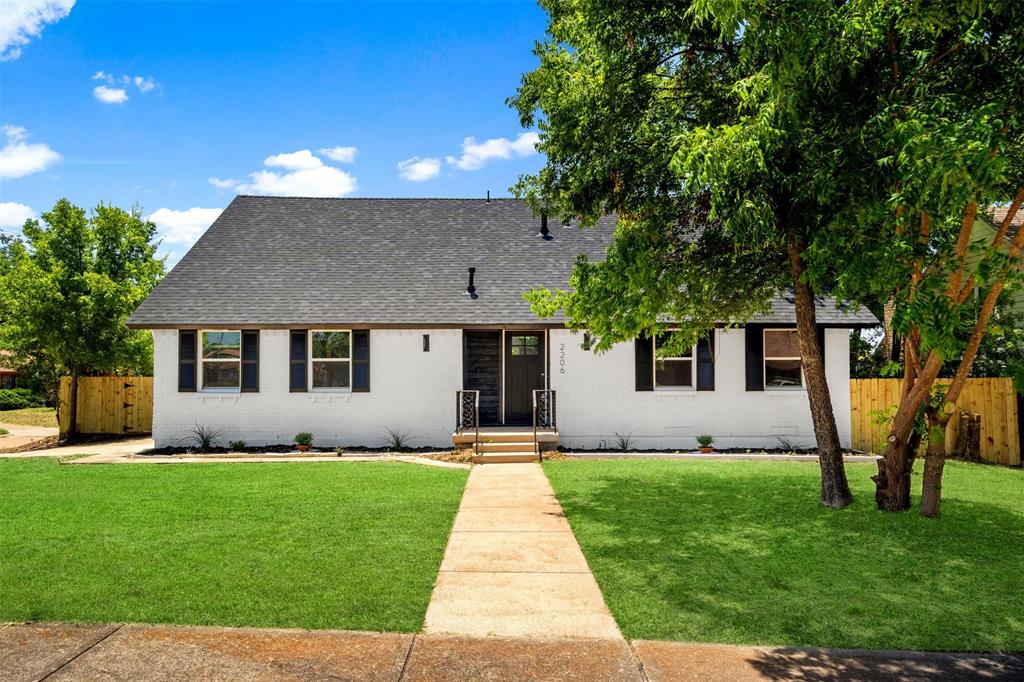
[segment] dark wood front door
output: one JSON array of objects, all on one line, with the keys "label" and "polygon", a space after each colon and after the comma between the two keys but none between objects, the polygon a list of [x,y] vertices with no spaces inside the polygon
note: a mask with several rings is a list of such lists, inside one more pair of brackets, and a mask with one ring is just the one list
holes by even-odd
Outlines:
[{"label": "dark wood front door", "polygon": [[545,388],[545,352],[543,332],[531,332],[507,331],[505,337],[505,423],[511,425],[532,425],[532,390]]}]

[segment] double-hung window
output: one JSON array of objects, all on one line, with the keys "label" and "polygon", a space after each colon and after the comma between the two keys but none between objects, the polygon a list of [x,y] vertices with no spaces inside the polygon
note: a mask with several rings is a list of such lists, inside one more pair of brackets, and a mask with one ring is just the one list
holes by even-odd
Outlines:
[{"label": "double-hung window", "polygon": [[803,389],[802,365],[798,334],[795,329],[765,329],[764,334],[764,377],[766,389]]},{"label": "double-hung window", "polygon": [[311,384],[312,390],[349,390],[352,384],[351,377],[351,332],[347,330],[312,330],[310,338],[310,364]]},{"label": "double-hung window", "polygon": [[220,390],[227,391],[240,389],[241,371],[241,331],[201,331],[201,373],[203,390]]},{"label": "double-hung window", "polygon": [[658,357],[658,351],[668,343],[669,337],[666,333],[654,338],[654,389],[690,389],[694,387],[694,354],[692,346],[685,350],[684,354],[662,357]]}]

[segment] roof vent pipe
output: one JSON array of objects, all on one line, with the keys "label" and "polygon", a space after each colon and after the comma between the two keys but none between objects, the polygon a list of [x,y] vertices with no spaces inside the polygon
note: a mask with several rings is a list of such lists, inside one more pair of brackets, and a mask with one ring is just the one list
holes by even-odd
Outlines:
[{"label": "roof vent pipe", "polygon": [[471,298],[477,298],[476,289],[474,283],[475,267],[468,267],[469,280],[468,285],[466,289]]},{"label": "roof vent pipe", "polygon": [[546,211],[541,211],[541,227],[539,235],[545,240],[550,240],[554,238],[550,234],[548,226],[548,217]]},{"label": "roof vent pipe", "polygon": [[486,203],[490,203],[490,192],[491,191],[487,190],[486,197]]}]

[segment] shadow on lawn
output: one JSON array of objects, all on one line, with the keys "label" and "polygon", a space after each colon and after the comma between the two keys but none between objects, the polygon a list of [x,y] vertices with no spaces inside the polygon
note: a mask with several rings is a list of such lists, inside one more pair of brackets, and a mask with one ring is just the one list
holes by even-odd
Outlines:
[{"label": "shadow on lawn", "polygon": [[760,653],[747,662],[764,677],[771,680],[796,680],[812,682],[874,682],[878,680],[950,681],[965,680],[1024,680],[1024,658],[1014,656],[979,654],[919,654],[900,652],[874,652],[830,650],[776,649]]},{"label": "shadow on lawn", "polygon": [[[837,513],[820,507],[816,501],[817,469],[791,463],[738,466],[729,462],[672,469],[671,475],[641,467],[631,470],[610,467],[555,488],[620,627],[629,638],[865,648],[1019,650],[1024,639],[1024,595],[1018,558],[1024,545],[1022,517],[999,506],[957,496],[952,484],[939,521],[924,519],[914,512],[894,515],[876,511],[863,483],[854,507]],[[794,663],[785,655],[764,660],[765,665]],[[827,675],[804,679],[841,679]],[[852,480],[866,471],[851,473]]]}]

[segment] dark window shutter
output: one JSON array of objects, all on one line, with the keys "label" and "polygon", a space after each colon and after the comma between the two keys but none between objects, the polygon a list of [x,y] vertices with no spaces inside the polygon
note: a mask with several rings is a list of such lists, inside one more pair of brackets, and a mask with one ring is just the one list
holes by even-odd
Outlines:
[{"label": "dark window shutter", "polygon": [[711,391],[715,390],[715,376],[714,347],[715,331],[711,330],[706,338],[698,340],[697,347],[697,372],[696,389],[699,391]]},{"label": "dark window shutter", "polygon": [[179,330],[179,365],[178,392],[195,392],[197,388],[197,330]]},{"label": "dark window shutter", "polygon": [[370,392],[370,330],[353,330],[352,335],[352,392]]},{"label": "dark window shutter", "polygon": [[746,391],[764,391],[764,370],[763,325],[747,325],[745,329],[746,365]]},{"label": "dark window shutter", "polygon": [[241,337],[241,392],[259,392],[259,330],[243,331]]},{"label": "dark window shutter", "polygon": [[307,336],[307,330],[290,330],[289,387],[290,392],[307,392]]},{"label": "dark window shutter", "polygon": [[636,384],[635,391],[653,391],[654,358],[653,353],[653,344],[650,337],[640,336],[635,341],[635,363],[636,373],[635,380]]}]

